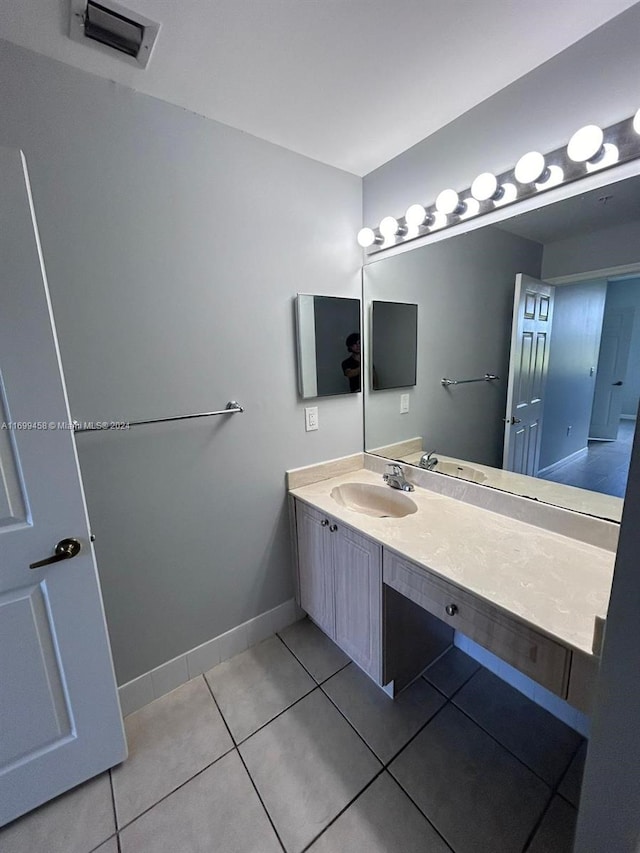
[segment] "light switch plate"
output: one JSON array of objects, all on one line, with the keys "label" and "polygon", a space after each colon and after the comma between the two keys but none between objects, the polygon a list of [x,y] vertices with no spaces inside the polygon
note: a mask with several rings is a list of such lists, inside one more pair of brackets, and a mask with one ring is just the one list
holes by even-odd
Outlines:
[{"label": "light switch plate", "polygon": [[400,412],[401,414],[409,412],[409,394],[401,394],[400,399]]},{"label": "light switch plate", "polygon": [[305,407],[305,427],[306,431],[311,431],[318,430],[318,406],[314,407]]}]

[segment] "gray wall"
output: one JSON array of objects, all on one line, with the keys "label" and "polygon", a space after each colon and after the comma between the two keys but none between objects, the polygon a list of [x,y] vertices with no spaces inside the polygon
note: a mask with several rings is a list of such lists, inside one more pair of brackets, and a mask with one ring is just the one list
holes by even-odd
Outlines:
[{"label": "gray wall", "polygon": [[247,407],[241,415],[77,437],[118,679],[120,684],[280,603],[293,595],[283,479],[285,469],[361,450],[361,396],[349,395],[320,402],[320,431],[305,434],[303,405],[296,392],[293,295],[298,291],[354,296],[360,293],[360,254],[353,238],[361,222],[361,180],[232,129],[0,41],[0,144],[23,148],[27,157],[73,417],[82,420],[138,419],[215,409],[236,398]]},{"label": "gray wall", "polygon": [[605,281],[562,286],[556,288],[542,436],[539,466],[543,469],[587,447],[607,286]]},{"label": "gray wall", "polygon": [[543,259],[543,275],[545,279],[609,269],[618,266],[633,264],[640,264],[640,222],[635,221],[604,229],[564,240],[546,244]]},{"label": "gray wall", "polygon": [[640,278],[624,280],[609,282],[607,290],[605,313],[610,310],[615,311],[633,311],[633,319],[632,338],[622,396],[622,415],[635,418],[640,400]]},{"label": "gray wall", "polygon": [[[364,272],[364,304],[368,317],[372,299],[383,299],[418,303],[418,341],[417,382],[416,387],[366,393],[365,446],[371,449],[416,436],[423,437],[424,448],[501,468],[504,417],[515,276],[520,271],[538,278],[542,259],[542,246],[498,229],[489,227],[366,265]],[[440,381],[443,377],[463,379],[481,376],[486,372],[496,373],[502,378],[496,383],[479,383],[444,389]],[[400,415],[400,393],[410,394],[410,412]]]},{"label": "gray wall", "polygon": [[384,215],[401,216],[411,203],[431,204],[441,190],[448,186],[460,190],[469,187],[478,173],[490,170],[498,173],[513,166],[522,154],[532,149],[548,151],[565,144],[573,132],[582,125],[593,122],[605,126],[633,115],[638,107],[638,79],[640,75],[640,52],[637,48],[637,35],[640,29],[640,3],[630,9],[429,137],[366,176],[364,180],[364,220],[367,225],[376,225]]},{"label": "gray wall", "polygon": [[640,585],[638,567],[640,546],[640,430],[636,432],[623,515],[599,678],[597,703],[594,711],[581,798],[574,853],[636,853],[640,848],[640,739],[637,732],[640,718],[640,634],[638,616],[640,609]]}]

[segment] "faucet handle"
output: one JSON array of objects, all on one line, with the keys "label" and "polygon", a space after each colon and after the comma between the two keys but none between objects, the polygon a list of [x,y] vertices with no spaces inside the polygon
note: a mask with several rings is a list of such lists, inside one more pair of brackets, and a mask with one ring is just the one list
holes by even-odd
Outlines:
[{"label": "faucet handle", "polygon": [[403,472],[401,468],[398,464],[394,463],[387,463],[387,467],[391,468],[391,473],[394,475],[399,476],[403,474]]}]

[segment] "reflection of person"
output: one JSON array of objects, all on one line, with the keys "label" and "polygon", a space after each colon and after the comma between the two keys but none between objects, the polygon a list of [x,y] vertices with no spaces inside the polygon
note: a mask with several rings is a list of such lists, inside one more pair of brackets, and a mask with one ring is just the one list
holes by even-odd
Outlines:
[{"label": "reflection of person", "polygon": [[361,389],[361,353],[360,334],[355,332],[348,336],[345,343],[350,355],[341,365],[344,375],[348,378],[350,392],[359,392]]}]

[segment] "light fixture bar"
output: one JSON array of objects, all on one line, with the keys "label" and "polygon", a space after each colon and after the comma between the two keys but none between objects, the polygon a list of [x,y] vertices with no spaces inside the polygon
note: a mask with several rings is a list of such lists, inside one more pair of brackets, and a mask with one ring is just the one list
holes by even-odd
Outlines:
[{"label": "light fixture bar", "polygon": [[[530,169],[533,151],[520,157],[517,166],[501,174],[484,173],[476,178],[471,188],[462,191],[446,190],[437,197],[440,202],[427,207],[420,204],[412,204],[403,218],[383,217],[384,227],[367,229],[373,240],[366,248],[368,256],[397,245],[403,244],[534,196],[549,189],[575,182],[591,174],[640,157],[640,109],[634,116],[610,126],[597,134],[601,129],[594,125],[587,126],[574,133],[569,144],[545,154],[534,152],[544,168]],[[398,224],[395,230],[389,226],[394,222]]]}]

